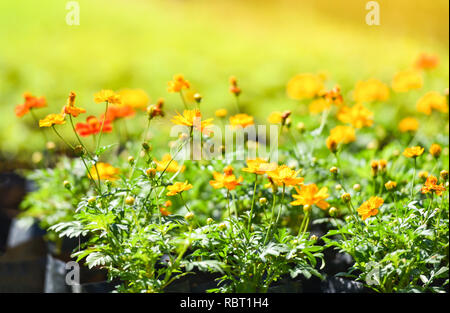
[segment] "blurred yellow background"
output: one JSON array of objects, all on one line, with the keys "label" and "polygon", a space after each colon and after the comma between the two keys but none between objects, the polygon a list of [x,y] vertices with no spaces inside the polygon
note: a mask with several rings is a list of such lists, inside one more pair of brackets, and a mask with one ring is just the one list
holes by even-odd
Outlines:
[{"label": "blurred yellow background", "polygon": [[104,107],[93,103],[93,93],[101,89],[143,88],[153,101],[162,96],[166,98],[168,110],[182,109],[178,96],[167,92],[167,83],[175,73],[182,73],[204,97],[203,107],[206,117],[219,107],[232,107],[233,100],[228,91],[228,76],[236,75],[243,90],[242,100],[248,112],[264,118],[269,111],[291,107],[295,102],[285,96],[285,84],[294,75],[302,72],[327,73],[329,87],[339,82],[345,94],[350,93],[357,80],[375,77],[389,84],[395,71],[410,67],[420,52],[437,53],[442,63],[426,83],[426,89],[434,88],[441,91],[448,86],[448,1],[440,0],[379,0],[381,26],[370,26],[365,23],[367,1],[349,0],[342,1],[324,0],[313,1],[285,0],[270,1],[254,0],[241,1],[185,0],[80,0],[80,26],[66,24],[66,1],[56,0],[0,1],[0,151],[4,159],[28,156],[19,152],[39,149],[43,143],[30,116],[19,119],[14,114],[14,106],[23,102],[22,95],[25,90],[48,99],[49,107],[39,111],[40,116],[60,110],[71,90],[77,93],[77,104],[98,115]]}]

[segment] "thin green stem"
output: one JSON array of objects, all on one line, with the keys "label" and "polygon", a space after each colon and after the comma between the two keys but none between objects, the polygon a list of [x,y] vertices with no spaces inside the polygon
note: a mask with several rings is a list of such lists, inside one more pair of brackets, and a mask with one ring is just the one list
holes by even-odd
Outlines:
[{"label": "thin green stem", "polygon": [[255,174],[255,178],[253,192],[253,194],[251,208],[248,223],[248,232],[250,232],[252,220],[254,204],[255,202],[256,189],[257,183],[257,177],[258,179],[256,172]]},{"label": "thin green stem", "polygon": [[110,102],[106,101],[104,117],[103,118],[102,125],[100,131],[99,137],[97,142],[96,147],[95,153],[97,154],[97,152],[99,148],[102,135],[104,126],[106,119],[108,108],[109,103]]}]

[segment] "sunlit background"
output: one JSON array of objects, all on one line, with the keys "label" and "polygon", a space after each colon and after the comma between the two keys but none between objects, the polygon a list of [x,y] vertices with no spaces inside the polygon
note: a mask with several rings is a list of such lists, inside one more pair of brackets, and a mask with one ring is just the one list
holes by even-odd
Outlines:
[{"label": "sunlit background", "polygon": [[[93,114],[99,114],[104,107],[93,102],[93,94],[101,89],[141,88],[147,92],[152,102],[161,97],[165,98],[167,111],[182,110],[179,95],[167,93],[167,83],[175,73],[182,73],[203,96],[202,110],[205,116],[211,116],[217,108],[233,108],[233,99],[228,90],[228,79],[232,74],[237,77],[243,91],[241,99],[246,111],[263,121],[269,112],[300,105],[295,101],[287,98],[285,88],[287,81],[296,74],[306,72],[327,74],[327,87],[339,84],[345,96],[350,93],[356,81],[376,77],[389,85],[395,72],[409,67],[421,52],[437,54],[441,64],[426,81],[423,92],[414,92],[404,101],[405,110],[414,110],[415,101],[427,90],[435,89],[442,92],[448,85],[448,1],[442,0],[379,0],[381,26],[366,25],[366,1],[358,0],[335,1],[285,0],[222,1],[204,0],[80,0],[80,25],[66,25],[66,0],[20,0],[0,2],[0,159],[4,168],[10,160],[28,160],[32,150],[42,149],[44,141],[36,130],[37,126],[29,114],[19,119],[14,114],[14,107],[23,102],[22,95],[26,90],[37,96],[46,96],[49,106],[39,111],[40,116],[61,110],[71,89],[77,93],[77,103]],[[143,115],[128,125],[131,132],[144,128],[145,120]]]}]

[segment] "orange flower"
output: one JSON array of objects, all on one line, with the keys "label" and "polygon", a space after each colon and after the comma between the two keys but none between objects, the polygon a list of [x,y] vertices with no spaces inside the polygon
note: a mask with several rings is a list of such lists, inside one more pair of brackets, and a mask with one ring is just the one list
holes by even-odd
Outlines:
[{"label": "orange flower", "polygon": [[118,92],[119,97],[120,95],[122,105],[132,107],[132,108],[145,110],[148,104],[149,100],[149,98],[145,91],[140,89],[125,89]]},{"label": "orange flower", "polygon": [[406,71],[402,71],[395,74],[392,83],[392,89],[397,92],[406,92],[410,90],[422,88],[423,84],[423,79],[420,73],[414,70],[404,70]]},{"label": "orange flower", "polygon": [[90,116],[86,118],[86,123],[77,123],[75,126],[77,133],[81,136],[85,137],[90,135],[97,134],[102,130],[103,133],[108,133],[112,131],[112,126],[111,121],[107,120],[104,121],[103,130],[102,129],[103,119],[99,120],[94,116]]},{"label": "orange flower", "polygon": [[228,113],[226,109],[219,109],[215,111],[215,115],[216,117],[221,118],[225,117]]},{"label": "orange flower", "polygon": [[190,87],[190,85],[189,81],[185,80],[183,76],[184,75],[178,74],[176,75],[174,75],[173,80],[168,82],[168,92],[179,92],[183,89],[189,89]]},{"label": "orange flower", "polygon": [[423,113],[429,115],[431,114],[433,109],[437,110],[443,113],[447,113],[448,111],[448,106],[446,97],[442,95],[435,91],[432,91],[428,92],[421,98],[417,101],[416,106],[418,111]]},{"label": "orange flower", "polygon": [[267,173],[268,171],[272,171],[276,169],[277,165],[274,163],[269,163],[265,160],[260,158],[255,158],[257,159],[248,159],[246,163],[247,163],[247,167],[242,169],[242,171],[261,175]]},{"label": "orange flower", "polygon": [[158,116],[163,117],[164,117],[165,114],[163,110],[164,100],[163,98],[159,98],[157,101],[157,103],[155,104],[150,105],[147,109],[147,113],[149,114],[149,118],[151,119]]},{"label": "orange flower", "polygon": [[412,117],[406,117],[399,122],[398,127],[401,132],[409,132],[407,131],[413,132],[417,131],[417,130],[419,127],[419,122],[416,118]]},{"label": "orange flower", "polygon": [[55,125],[60,125],[65,123],[65,116],[62,114],[50,114],[45,117],[45,118],[40,120],[39,123],[39,127],[51,127]]},{"label": "orange flower", "polygon": [[168,209],[172,204],[173,203],[170,200],[166,201],[164,205],[159,209],[162,216],[168,216],[172,214],[173,213],[168,210]]},{"label": "orange flower", "polygon": [[[95,180],[98,180],[100,176],[100,180],[108,180],[113,181],[118,179],[117,175],[119,174],[120,170],[119,168],[116,168],[111,165],[107,163],[100,162],[96,164],[96,167],[92,166],[90,170],[91,178]],[[97,172],[98,170],[98,174],[97,176]]]},{"label": "orange flower", "polygon": [[67,105],[63,107],[63,110],[62,110],[64,114],[68,114],[74,117],[77,117],[79,114],[87,112],[85,111],[87,110],[75,106],[75,100],[76,94],[72,91],[71,91],[67,100]]},{"label": "orange flower", "polygon": [[113,90],[101,90],[101,91],[95,94],[94,97],[94,101],[97,103],[107,102],[110,104],[121,104],[121,98],[120,94],[115,93]]},{"label": "orange flower", "polygon": [[389,98],[389,89],[387,85],[380,81],[376,79],[370,79],[366,81],[358,81],[353,92],[353,97],[355,101],[359,103],[362,102],[385,101]]},{"label": "orange flower", "polygon": [[343,102],[343,97],[339,86],[335,86],[335,87],[328,91],[322,92],[321,93],[322,98],[326,100],[326,102],[330,104],[334,104],[338,106],[342,104]]},{"label": "orange flower", "polygon": [[[108,108],[106,115],[106,121],[114,122],[117,119],[123,118],[135,116],[135,112],[134,110],[131,106],[127,105],[109,105]],[[103,113],[100,118],[103,119]]]},{"label": "orange flower", "polygon": [[373,113],[366,108],[361,104],[356,104],[352,107],[343,106],[339,111],[337,116],[340,121],[344,123],[348,123],[352,125],[356,128],[361,128],[367,126],[371,126],[373,123]]},{"label": "orange flower", "polygon": [[403,153],[404,156],[410,158],[415,158],[423,154],[424,150],[425,149],[419,146],[413,146],[415,147],[406,148]]},{"label": "orange flower", "polygon": [[212,124],[213,119],[207,119],[202,121],[201,118],[201,114],[200,110],[196,109],[194,110],[184,110],[183,115],[177,112],[177,115],[172,118],[171,122],[178,125],[184,125],[190,127],[195,127],[196,129],[200,128],[201,132],[205,133],[209,133],[208,129]]},{"label": "orange flower", "polygon": [[324,89],[324,85],[322,77],[318,75],[307,73],[299,74],[295,76],[288,82],[287,87],[287,93],[290,98],[298,100],[305,99],[310,99],[320,95],[320,94]]},{"label": "orange flower", "polygon": [[357,210],[363,221],[368,218],[368,217],[377,215],[379,211],[378,212],[378,208],[385,202],[382,198],[375,196],[373,196],[368,200],[363,203]]},{"label": "orange flower", "polygon": [[177,182],[171,185],[167,186],[167,188],[169,191],[167,194],[167,196],[173,196],[184,191],[186,191],[192,189],[193,187],[192,185],[188,183],[188,181],[183,182],[185,183],[179,182]]},{"label": "orange flower", "polygon": [[328,189],[324,187],[319,190],[316,184],[311,184],[307,185],[303,185],[299,190],[297,186],[295,188],[298,193],[291,196],[297,200],[290,203],[295,206],[301,205],[317,205],[320,209],[325,210],[330,206],[324,199],[328,198],[329,194],[327,193]]},{"label": "orange flower", "polygon": [[438,185],[438,183],[437,185],[438,180],[435,176],[429,175],[431,176],[428,176],[426,181],[422,188],[421,189],[422,194],[431,193],[429,192],[434,193],[439,196],[443,195],[442,194],[446,189],[442,183]]},{"label": "orange flower", "polygon": [[233,128],[240,126],[244,128],[250,125],[254,125],[254,121],[253,117],[248,115],[244,113],[240,113],[230,117],[229,120]]},{"label": "orange flower", "polygon": [[437,55],[433,55],[424,53],[421,53],[416,60],[415,65],[416,68],[420,69],[424,69],[426,70],[436,68],[439,64],[439,58]]},{"label": "orange flower", "polygon": [[337,145],[341,143],[346,144],[347,144],[356,140],[355,131],[354,127],[348,126],[339,125],[330,130],[330,136],[327,138],[326,143],[327,147],[334,153],[337,149]]},{"label": "orange flower", "polygon": [[271,171],[267,172],[267,174],[274,184],[279,186],[283,185],[288,186],[293,186],[302,184],[304,178],[300,177],[297,177],[301,170],[295,171],[291,169],[286,165],[282,165]]},{"label": "orange flower", "polygon": [[214,179],[209,182],[212,187],[216,189],[225,188],[229,190],[234,190],[243,180],[242,176],[241,175],[238,179],[233,173],[233,168],[230,166],[228,166],[224,168],[224,174],[219,173],[214,171],[213,173],[213,177]]},{"label": "orange flower", "polygon": [[438,158],[440,155],[442,151],[442,147],[438,144],[434,144],[436,143],[432,144],[429,150],[430,154],[434,157]]},{"label": "orange flower", "polygon": [[155,164],[157,165],[156,170],[160,172],[164,172],[163,171],[175,173],[179,171],[182,172],[184,171],[185,167],[184,165],[180,167],[180,166],[176,160],[172,159],[171,155],[169,154],[165,154],[162,159],[163,160],[159,161],[156,159],[154,159]]},{"label": "orange flower", "polygon": [[46,107],[47,105],[45,97],[35,97],[30,94],[30,93],[26,92],[22,95],[25,100],[24,104],[17,105],[15,109],[15,113],[17,117],[21,117],[28,113],[30,109]]}]

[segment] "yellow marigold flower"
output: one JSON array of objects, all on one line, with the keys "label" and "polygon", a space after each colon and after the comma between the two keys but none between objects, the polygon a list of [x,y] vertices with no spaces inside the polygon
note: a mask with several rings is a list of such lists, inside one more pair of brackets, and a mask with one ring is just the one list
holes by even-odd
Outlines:
[{"label": "yellow marigold flower", "polygon": [[435,176],[431,175],[429,175],[425,183],[421,189],[421,191],[423,194],[430,193],[434,193],[439,196],[443,195],[442,194],[446,189],[442,183],[441,184],[437,184],[438,180]]},{"label": "yellow marigold flower", "polygon": [[360,103],[355,105],[352,107],[342,106],[339,111],[337,117],[340,121],[344,123],[348,123],[352,125],[356,128],[361,128],[367,126],[371,126],[373,123],[373,113],[366,108]]},{"label": "yellow marigold flower", "polygon": [[419,127],[419,122],[416,118],[412,117],[406,117],[400,121],[398,125],[398,129],[402,132],[409,132],[407,131],[413,132],[417,131]]},{"label": "yellow marigold flower", "polygon": [[231,125],[234,127],[240,126],[244,128],[250,125],[254,125],[254,121],[253,117],[248,115],[244,113],[240,113],[230,117],[229,120]]},{"label": "yellow marigold flower", "polygon": [[140,89],[124,89],[118,92],[118,93],[121,99],[122,104],[125,106],[129,106],[136,109],[140,109],[145,110],[150,100],[147,94],[144,90]]},{"label": "yellow marigold flower", "polygon": [[[100,180],[108,180],[113,181],[118,179],[117,175],[119,174],[120,170],[107,163],[99,162],[96,166],[92,166],[90,170],[91,178],[97,181],[100,177]],[[98,175],[97,173],[98,170]]]},{"label": "yellow marigold flower", "polygon": [[387,181],[389,182],[385,183],[385,188],[388,190],[392,190],[396,188],[397,187],[397,183],[394,181]]},{"label": "yellow marigold flower", "polygon": [[419,146],[413,146],[415,147],[406,148],[403,153],[404,156],[410,158],[415,158],[423,154],[424,150],[425,149]]},{"label": "yellow marigold flower", "polygon": [[316,184],[305,185],[301,186],[301,188],[295,187],[297,194],[292,195],[292,197],[297,200],[291,202],[290,204],[295,206],[302,205],[317,205],[320,209],[325,210],[330,206],[324,199],[328,198],[329,194],[327,193],[328,189],[325,187],[321,187],[320,191]]},{"label": "yellow marigold flower", "polygon": [[101,90],[101,91],[95,94],[94,97],[94,101],[97,103],[107,102],[111,104],[121,104],[121,96],[113,91],[114,90]]},{"label": "yellow marigold flower", "polygon": [[190,127],[194,127],[197,129],[201,128],[200,129],[202,133],[203,132],[208,133],[208,129],[212,124],[213,118],[204,120],[201,119],[202,116],[200,110],[196,109],[194,110],[184,110],[183,115],[177,112],[177,115],[172,118],[171,122],[178,125],[184,125]]},{"label": "yellow marigold flower", "polygon": [[190,84],[189,81],[185,80],[183,75],[179,74],[178,74],[173,77],[173,81],[169,81],[168,84],[168,91],[171,92],[179,92],[183,89],[188,89],[190,88]]},{"label": "yellow marigold flower", "polygon": [[166,172],[170,172],[175,173],[179,171],[182,172],[184,171],[185,167],[184,165],[180,167],[180,166],[176,160],[172,159],[171,155],[169,154],[165,154],[162,159],[163,160],[159,161],[157,159],[153,159],[157,167],[156,168],[157,171],[162,172],[165,170]]},{"label": "yellow marigold flower", "polygon": [[426,93],[423,97],[418,100],[416,104],[417,110],[422,113],[429,115],[431,114],[433,109],[434,109],[443,113],[447,113],[448,111],[448,106],[446,97],[435,91],[431,91]]},{"label": "yellow marigold flower", "polygon": [[79,114],[87,112],[85,111],[87,110],[75,106],[75,100],[76,94],[72,91],[71,91],[67,100],[67,105],[63,107],[62,113],[72,115],[73,117],[77,117]]},{"label": "yellow marigold flower", "polygon": [[216,189],[225,188],[229,190],[233,190],[243,181],[243,177],[241,175],[238,179],[233,173],[233,168],[230,166],[228,166],[224,168],[224,174],[213,171],[213,177],[214,179],[209,182],[212,187]]},{"label": "yellow marigold flower", "polygon": [[265,160],[260,158],[255,158],[257,159],[248,159],[246,163],[247,163],[247,167],[242,169],[242,171],[261,175],[267,173],[268,171],[272,171],[276,169],[277,165],[274,163],[269,163]]},{"label": "yellow marigold flower", "polygon": [[376,79],[370,79],[366,81],[358,81],[353,92],[353,97],[355,101],[359,103],[361,102],[384,101],[388,100],[389,96],[389,87],[382,82]]},{"label": "yellow marigold flower", "polygon": [[290,168],[286,165],[280,165],[282,166],[278,166],[275,170],[267,172],[267,174],[274,184],[279,186],[283,185],[288,186],[293,186],[302,184],[304,178],[296,176],[301,172],[301,170],[295,171]]},{"label": "yellow marigold flower", "polygon": [[188,181],[183,182],[177,182],[171,185],[167,186],[167,188],[169,191],[167,194],[167,196],[173,196],[184,191],[186,191],[192,189],[193,187],[192,185],[188,183]]},{"label": "yellow marigold flower", "polygon": [[310,103],[308,108],[310,113],[313,114],[317,114],[329,109],[330,109],[331,105],[331,103],[324,98],[319,98],[314,100]]},{"label": "yellow marigold flower", "polygon": [[418,173],[418,177],[421,179],[426,180],[429,175],[430,174],[426,171],[421,171]]},{"label": "yellow marigold flower", "polygon": [[392,83],[392,89],[397,92],[406,92],[410,90],[422,88],[423,84],[423,80],[422,76],[418,71],[412,70],[404,70],[406,71],[401,71],[395,74]]},{"label": "yellow marigold flower", "polygon": [[39,123],[39,127],[51,127],[55,125],[60,125],[65,123],[65,118],[64,114],[50,114],[45,117],[45,118],[40,120]]},{"label": "yellow marigold flower", "polygon": [[287,87],[287,93],[290,98],[299,100],[304,99],[310,99],[315,97],[319,95],[324,89],[324,85],[322,77],[318,75],[307,73],[299,74],[295,76],[288,82]]},{"label": "yellow marigold flower", "polygon": [[330,136],[327,138],[326,143],[327,147],[334,153],[337,149],[337,145],[341,143],[346,144],[347,144],[356,140],[355,131],[354,127],[348,126],[339,125],[330,130]]},{"label": "yellow marigold flower", "polygon": [[219,109],[215,111],[215,116],[219,118],[221,118],[226,117],[226,116],[228,113],[229,112],[225,109]]},{"label": "yellow marigold flower", "polygon": [[385,202],[382,198],[376,196],[372,197],[363,203],[357,210],[362,220],[364,220],[371,216],[374,216],[378,214],[378,208]]},{"label": "yellow marigold flower", "polygon": [[435,144],[432,144],[429,151],[432,156],[438,158],[440,155],[442,151],[442,147],[438,144],[434,143]]}]

